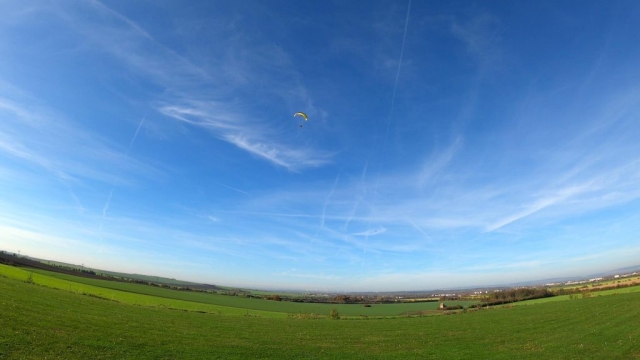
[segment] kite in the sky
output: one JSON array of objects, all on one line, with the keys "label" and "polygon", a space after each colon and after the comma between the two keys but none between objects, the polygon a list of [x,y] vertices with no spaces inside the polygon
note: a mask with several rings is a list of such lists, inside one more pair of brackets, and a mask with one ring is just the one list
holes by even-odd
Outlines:
[{"label": "kite in the sky", "polygon": [[[308,117],[305,113],[301,112],[296,112],[294,115],[294,117],[298,116],[302,117],[305,121],[308,121]],[[302,127],[302,123],[301,122],[300,127]]]}]

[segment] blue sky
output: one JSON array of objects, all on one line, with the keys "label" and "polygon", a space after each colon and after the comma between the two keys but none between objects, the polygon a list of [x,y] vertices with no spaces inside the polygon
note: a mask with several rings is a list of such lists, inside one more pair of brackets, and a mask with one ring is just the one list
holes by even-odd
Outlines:
[{"label": "blue sky", "polygon": [[[640,38],[640,4],[633,1],[438,2],[414,1],[331,2],[321,1],[67,1],[2,1],[0,27],[0,249],[100,268],[242,287],[347,291],[370,290],[413,290],[496,284],[552,277],[582,275],[640,263]],[[301,129],[297,111],[307,112],[309,119]]]}]

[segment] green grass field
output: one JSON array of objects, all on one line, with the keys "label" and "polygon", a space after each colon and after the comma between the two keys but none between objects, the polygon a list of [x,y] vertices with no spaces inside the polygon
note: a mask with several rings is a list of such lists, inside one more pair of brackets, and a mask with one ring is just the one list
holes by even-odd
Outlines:
[{"label": "green grass field", "polygon": [[0,359],[214,359],[279,358],[312,359],[317,358],[340,359],[426,359],[514,359],[564,358],[569,359],[627,359],[640,358],[640,306],[640,292],[635,292],[526,306],[478,311],[447,316],[362,320],[309,320],[282,318],[231,316],[183,311],[103,300],[71,291],[50,288],[7,277],[4,268],[0,281]]},{"label": "green grass field", "polygon": [[[12,279],[26,281],[30,278],[34,284],[75,293],[127,304],[154,307],[213,313],[220,313],[226,315],[244,315],[248,313],[256,316],[271,317],[286,317],[286,314],[279,312],[273,312],[256,309],[249,310],[244,308],[218,305],[168,297],[156,296],[144,293],[138,293],[130,290],[135,289],[134,285],[143,290],[156,288],[141,285],[104,281],[104,283],[129,285],[128,291],[117,290],[85,283],[101,280],[90,279],[68,275],[53,273],[62,276],[58,277],[45,275],[46,271],[16,268],[0,264],[0,275]],[[183,292],[174,291],[179,295]],[[172,291],[164,289],[168,292]]]},{"label": "green grass field", "polygon": [[[311,314],[328,315],[331,309],[336,309],[343,316],[363,316],[372,317],[409,315],[437,310],[439,303],[435,302],[384,304],[377,304],[367,308],[360,304],[322,304],[282,302],[268,300],[194,292],[170,290],[151,286],[132,283],[110,281],[81,277],[37,269],[21,269],[0,265],[0,275],[4,275],[15,279],[24,280],[32,273],[32,278],[37,284],[60,289],[92,294],[98,296],[117,301],[140,305],[169,307],[196,311],[217,312],[228,314],[245,315],[248,310],[250,314],[271,317],[282,317],[289,313],[300,314]],[[466,306],[476,303],[475,301],[449,301],[447,305],[461,305]],[[148,296],[136,296],[139,294]]]}]

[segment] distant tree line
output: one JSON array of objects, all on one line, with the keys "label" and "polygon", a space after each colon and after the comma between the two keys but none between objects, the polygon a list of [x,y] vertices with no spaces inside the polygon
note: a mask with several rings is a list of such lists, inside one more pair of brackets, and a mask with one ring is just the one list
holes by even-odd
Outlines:
[{"label": "distant tree line", "polygon": [[527,287],[525,288],[520,288],[494,292],[486,295],[482,300],[482,303],[469,306],[472,307],[482,307],[505,304],[522,301],[555,296],[555,294],[551,292],[545,287],[541,287],[533,288]]},{"label": "distant tree line", "polygon": [[[386,296],[376,295],[352,295],[340,294],[331,296],[305,295],[288,296],[271,294],[269,295],[262,295],[261,298],[266,300],[294,302],[299,303],[322,303],[345,304],[361,304],[366,307],[369,307],[373,304],[386,304],[402,302],[432,302],[439,301],[436,299],[415,298],[419,300],[404,299],[406,298],[399,299],[395,296],[391,295]],[[242,297],[258,297],[258,296],[247,294],[243,294]]]}]

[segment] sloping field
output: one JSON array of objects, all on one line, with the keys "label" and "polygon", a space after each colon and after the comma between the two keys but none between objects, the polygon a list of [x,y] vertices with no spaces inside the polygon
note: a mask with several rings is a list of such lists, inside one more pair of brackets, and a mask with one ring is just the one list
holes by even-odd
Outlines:
[{"label": "sloping field", "polygon": [[510,308],[486,310],[448,316],[370,320],[317,320],[232,316],[180,311],[120,303],[0,277],[0,359],[203,359],[289,358],[304,359],[320,358],[339,359],[423,359],[427,358],[468,359],[554,359],[627,359],[640,358],[640,329],[637,325],[640,317],[640,293],[630,293]]},{"label": "sloping field", "polygon": [[[24,280],[32,273],[32,278],[36,283],[60,289],[77,289],[76,291],[89,293],[118,301],[144,305],[154,303],[147,298],[134,303],[131,294],[141,294],[166,299],[162,303],[166,306],[185,309],[186,304],[168,303],[169,299],[216,306],[225,308],[214,308],[200,307],[196,310],[229,313],[229,308],[235,308],[234,314],[244,314],[248,311],[252,314],[257,311],[270,313],[261,316],[286,316],[286,313],[328,315],[331,309],[337,309],[342,316],[399,316],[437,310],[439,303],[435,302],[388,304],[377,304],[370,307],[365,307],[361,304],[323,304],[282,302],[250,298],[185,291],[179,291],[132,283],[109,281],[82,277],[36,269],[19,269],[0,265],[0,275],[5,274],[16,279]],[[461,305],[466,306],[476,303],[475,301],[449,301],[448,305]],[[191,304],[188,309],[193,310],[195,305]]]}]

